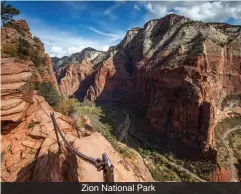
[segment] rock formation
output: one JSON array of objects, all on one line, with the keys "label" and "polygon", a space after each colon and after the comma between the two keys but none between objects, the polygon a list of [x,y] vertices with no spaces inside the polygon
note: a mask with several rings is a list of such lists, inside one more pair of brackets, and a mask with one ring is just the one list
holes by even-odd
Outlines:
[{"label": "rock formation", "polygon": [[86,90],[92,82],[91,81],[93,78],[93,73],[96,69],[95,66],[105,58],[105,52],[94,50],[96,49],[90,48],[85,48],[85,49],[78,53],[73,54],[69,57],[66,56],[59,59],[59,58],[54,57],[52,58],[53,66],[56,72],[56,76],[59,83],[60,90],[63,96],[70,96],[74,95],[77,90],[77,95],[79,98],[84,95]]},{"label": "rock formation", "polygon": [[[134,28],[128,31],[124,39],[116,46],[110,48],[101,62],[99,62],[92,74],[93,80],[88,89],[85,89],[85,97],[91,101],[100,100],[121,100],[130,101],[141,107],[146,109],[146,114],[152,128],[157,134],[166,135],[171,139],[179,139],[193,147],[199,148],[203,152],[207,152],[213,148],[214,142],[214,128],[219,119],[219,115],[222,111],[223,100],[229,96],[238,96],[241,92],[241,26],[236,26],[223,23],[208,23],[196,22],[184,17],[172,14],[160,19],[150,21],[145,24],[143,28]],[[62,79],[68,79],[69,73]],[[81,82],[77,87],[81,87]],[[235,105],[240,106],[240,102]]]},{"label": "rock formation", "polygon": [[[110,156],[115,167],[116,181],[149,181],[153,180],[148,170],[141,159],[129,160],[121,156],[100,133],[87,131],[90,130],[91,123],[87,117],[83,118],[88,129],[82,129],[80,138],[76,135],[76,131],[73,119],[53,110],[43,97],[39,95],[35,86],[45,81],[52,83],[58,89],[57,82],[52,69],[52,64],[49,56],[45,54],[43,45],[39,39],[31,36],[27,23],[23,20],[9,23],[9,24],[1,29],[2,42],[1,77],[1,131],[2,135],[1,142],[1,154],[2,160],[1,165],[1,181],[12,182],[40,181],[44,182],[81,181],[103,181],[101,174],[93,167],[74,155],[66,148],[61,139],[61,153],[58,152],[58,146],[52,121],[50,117],[50,112],[55,112],[55,116],[60,129],[64,134],[67,140],[78,150],[92,157],[100,157],[104,151]],[[82,61],[82,65],[86,63],[86,74],[89,70],[88,62]]]}]

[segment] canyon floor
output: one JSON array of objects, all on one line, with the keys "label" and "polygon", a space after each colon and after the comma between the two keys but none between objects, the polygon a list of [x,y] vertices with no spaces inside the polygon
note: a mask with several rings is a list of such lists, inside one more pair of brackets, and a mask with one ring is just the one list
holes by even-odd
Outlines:
[{"label": "canyon floor", "polygon": [[[226,150],[222,150],[222,153],[228,154],[228,164],[225,169],[221,169],[217,171],[217,167],[215,162],[201,156],[198,157],[194,154],[195,150],[187,150],[188,148],[178,142],[170,144],[169,142],[162,140],[158,136],[158,140],[148,132],[148,122],[141,113],[142,112],[134,107],[128,106],[118,103],[106,102],[98,102],[97,107],[85,108],[84,109],[83,113],[88,115],[95,127],[99,128],[101,132],[117,151],[121,153],[124,157],[131,158],[133,149],[141,155],[145,164],[149,169],[153,177],[157,181],[172,181],[203,182],[214,181],[237,182],[239,181],[238,175],[239,169],[238,159],[240,158],[240,153],[234,155],[233,150],[237,150],[239,137],[236,137],[236,132],[241,131],[240,124],[240,118],[228,119],[227,118],[226,123],[235,123],[225,129],[225,133],[221,135],[221,141]],[[232,142],[236,145],[236,149],[231,149],[234,147],[229,145],[228,141],[230,133],[232,133]],[[237,135],[241,135],[238,132]],[[119,145],[125,145],[124,147]],[[181,150],[180,147],[184,147]]]}]

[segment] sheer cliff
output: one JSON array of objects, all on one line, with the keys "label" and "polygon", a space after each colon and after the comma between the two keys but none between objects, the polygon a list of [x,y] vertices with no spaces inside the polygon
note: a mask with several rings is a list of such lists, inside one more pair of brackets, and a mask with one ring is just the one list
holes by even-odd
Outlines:
[{"label": "sheer cliff", "polygon": [[61,92],[64,96],[73,96],[77,91],[77,95],[79,99],[85,95],[85,91],[89,86],[92,82],[93,77],[93,73],[96,69],[95,66],[102,61],[105,57],[106,53],[101,51],[98,51],[92,48],[86,48],[81,51],[81,52],[73,54],[69,57],[66,56],[61,58],[54,57],[52,58],[53,66],[56,72],[56,76],[59,83],[59,87]]},{"label": "sheer cliff", "polygon": [[[187,18],[173,14],[171,14],[159,19],[150,21],[145,24],[143,28],[134,28],[128,31],[124,39],[117,46],[111,47],[103,56],[102,60],[97,63],[93,63],[89,60],[89,67],[95,67],[86,77],[91,78],[88,82],[87,86],[81,88],[81,83],[85,83],[85,77],[80,75],[74,77],[79,83],[72,92],[73,93],[82,90],[81,94],[84,98],[92,101],[113,100],[120,100],[129,101],[146,110],[146,117],[149,119],[151,127],[156,134],[168,136],[171,139],[179,139],[183,142],[199,149],[203,152],[208,153],[214,147],[214,128],[216,124],[223,115],[231,112],[234,107],[224,108],[223,106],[225,99],[230,99],[229,96],[238,96],[241,92],[241,26],[222,23],[206,23],[193,21]],[[62,75],[61,84],[65,85],[63,80],[71,80],[72,72],[69,67],[62,70]],[[81,71],[87,67],[79,63],[76,65],[70,64]],[[240,107],[240,103],[236,103],[235,108]],[[237,113],[240,113],[240,109],[238,109]],[[63,91],[64,94],[69,94]]]}]

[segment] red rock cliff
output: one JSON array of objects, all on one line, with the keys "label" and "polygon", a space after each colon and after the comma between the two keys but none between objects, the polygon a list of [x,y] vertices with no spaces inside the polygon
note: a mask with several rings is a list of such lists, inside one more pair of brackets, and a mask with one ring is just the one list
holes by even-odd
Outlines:
[{"label": "red rock cliff", "polygon": [[[1,86],[1,169],[1,181],[6,182],[58,182],[69,181],[74,182],[78,181],[87,182],[103,182],[103,176],[102,172],[97,171],[95,167],[79,158],[67,149],[61,141],[61,153],[58,152],[58,146],[52,121],[50,117],[50,112],[55,112],[56,120],[62,132],[70,143],[78,150],[92,157],[100,157],[104,151],[109,155],[115,168],[115,177],[116,181],[154,181],[141,158],[127,159],[120,155],[100,133],[95,132],[91,133],[84,128],[80,130],[81,138],[77,137],[73,119],[53,110],[44,98],[35,90],[34,86],[45,81],[50,82],[58,88],[49,56],[44,53],[44,48],[40,40],[32,37],[26,22],[21,20],[16,22],[10,23],[9,26],[1,29],[2,33]],[[93,129],[91,122],[88,117],[84,117],[84,126],[88,125],[88,129]],[[139,157],[138,153],[134,154]],[[88,136],[84,135],[88,132]]]},{"label": "red rock cliff", "polygon": [[171,139],[180,137],[182,141],[205,152],[212,148],[214,143],[214,128],[219,119],[222,108],[222,103],[225,98],[230,95],[236,95],[241,93],[241,27],[226,24],[194,22],[187,18],[172,14],[160,19],[151,21],[145,24],[144,28],[134,28],[127,32],[126,36],[120,44],[110,48],[102,62],[100,62],[97,69],[93,75],[94,77],[93,82],[87,91],[85,98],[93,101],[98,100],[118,100],[122,99],[132,101],[140,107],[146,108],[147,112],[147,118],[150,120],[151,126],[157,134],[164,134],[170,137]]}]

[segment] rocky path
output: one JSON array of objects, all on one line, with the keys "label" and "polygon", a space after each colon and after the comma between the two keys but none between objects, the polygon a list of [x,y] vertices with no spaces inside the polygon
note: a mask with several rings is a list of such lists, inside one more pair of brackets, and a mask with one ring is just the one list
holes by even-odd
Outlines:
[{"label": "rocky path", "polygon": [[231,174],[232,172],[230,182],[237,182],[236,177],[235,159],[234,154],[233,156],[233,152],[229,145],[229,141],[228,138],[227,138],[230,133],[237,130],[241,130],[241,128],[239,127],[234,127],[236,128],[232,128],[225,132],[222,137],[223,144],[224,144],[228,151],[229,152],[230,160]]},{"label": "rocky path", "polygon": [[129,114],[126,110],[115,108],[114,109],[123,113],[127,116],[126,117],[125,121],[120,124],[117,129],[117,132],[120,133],[119,141],[123,141],[125,139],[126,142],[128,137],[128,132],[129,128],[131,128],[133,121],[133,119],[131,119]]}]

